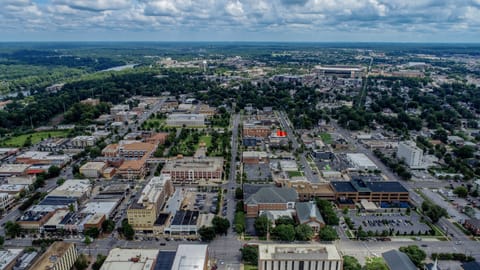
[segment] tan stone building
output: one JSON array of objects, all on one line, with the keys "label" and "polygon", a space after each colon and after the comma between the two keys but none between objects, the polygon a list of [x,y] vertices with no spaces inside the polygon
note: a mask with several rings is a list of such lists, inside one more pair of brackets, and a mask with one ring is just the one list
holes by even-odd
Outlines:
[{"label": "tan stone building", "polygon": [[45,269],[54,270],[70,270],[73,266],[78,256],[77,249],[75,248],[75,244],[66,242],[54,242],[50,247],[29,269],[37,269],[41,270]]}]

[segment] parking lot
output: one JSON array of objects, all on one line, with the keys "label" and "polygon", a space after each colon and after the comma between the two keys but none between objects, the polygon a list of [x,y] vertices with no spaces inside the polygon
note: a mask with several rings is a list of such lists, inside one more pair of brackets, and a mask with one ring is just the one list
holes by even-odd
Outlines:
[{"label": "parking lot", "polygon": [[270,169],[269,164],[244,164],[244,173],[246,174],[246,178],[248,181],[263,182],[269,181],[272,177]]},{"label": "parking lot", "polygon": [[184,198],[180,207],[181,210],[197,210],[201,213],[212,213],[216,214],[217,208],[218,197],[218,193],[200,192],[189,191],[185,193]]},{"label": "parking lot", "polygon": [[350,211],[349,216],[356,230],[360,225],[365,232],[370,232],[380,234],[384,231],[392,231],[398,235],[413,235],[420,235],[429,234],[431,229],[427,224],[420,222],[420,217],[417,213],[413,212],[409,215],[397,212],[376,214],[378,213],[361,213],[358,215],[354,212]]}]

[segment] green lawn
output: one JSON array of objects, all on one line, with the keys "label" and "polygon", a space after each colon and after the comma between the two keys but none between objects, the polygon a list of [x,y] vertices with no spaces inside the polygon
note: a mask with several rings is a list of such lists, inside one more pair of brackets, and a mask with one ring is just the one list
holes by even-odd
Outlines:
[{"label": "green lawn", "polygon": [[322,140],[325,144],[329,144],[333,141],[332,140],[331,134],[324,132],[325,133],[321,133],[320,136]]},{"label": "green lawn", "polygon": [[244,270],[258,270],[258,266],[251,265],[247,264],[244,265]]},{"label": "green lawn", "polygon": [[66,137],[70,131],[66,130],[57,130],[55,131],[44,131],[27,134],[20,135],[8,138],[8,139],[2,141],[1,144],[6,146],[21,147],[23,146],[26,140],[30,135],[31,137],[31,144],[35,144],[39,142],[43,139],[45,139],[49,137]]},{"label": "green lawn", "polygon": [[298,177],[303,176],[303,173],[299,171],[289,171],[288,174],[290,178],[294,177]]},{"label": "green lawn", "polygon": [[[202,142],[206,143],[205,144],[206,149],[207,148],[211,146],[211,139],[212,139],[210,135],[204,135],[202,136],[201,136],[199,140],[199,144]],[[197,145],[197,147],[198,149],[199,145]]]},{"label": "green lawn", "polygon": [[150,130],[158,128],[164,127],[166,123],[166,120],[164,119],[158,119],[154,118],[152,119],[147,119],[142,125],[145,129]]}]

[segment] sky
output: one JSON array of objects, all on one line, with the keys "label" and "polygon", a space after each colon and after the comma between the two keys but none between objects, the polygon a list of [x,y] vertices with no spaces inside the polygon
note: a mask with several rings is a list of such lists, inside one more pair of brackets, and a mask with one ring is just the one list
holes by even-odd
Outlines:
[{"label": "sky", "polygon": [[480,0],[0,0],[0,41],[247,41],[326,42],[438,42],[447,43],[480,42]]}]

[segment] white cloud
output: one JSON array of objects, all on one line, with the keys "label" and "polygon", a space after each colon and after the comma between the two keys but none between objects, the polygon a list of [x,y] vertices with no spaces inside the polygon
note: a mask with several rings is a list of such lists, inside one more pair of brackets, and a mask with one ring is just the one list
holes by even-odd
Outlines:
[{"label": "white cloud", "polygon": [[382,34],[386,32],[426,32],[431,31],[444,32],[453,31],[474,32],[480,28],[479,12],[480,0],[417,0],[413,1],[397,0],[216,0],[43,0],[39,3],[34,0],[0,0],[0,23],[3,27],[0,32],[41,28],[48,29],[53,32],[67,30],[73,32],[77,30],[106,31],[153,31],[174,30],[179,33],[193,31],[215,32],[220,31],[239,33],[239,40],[243,37],[240,33],[255,32],[270,33],[308,31],[312,32],[327,31],[342,33],[365,32]]}]

